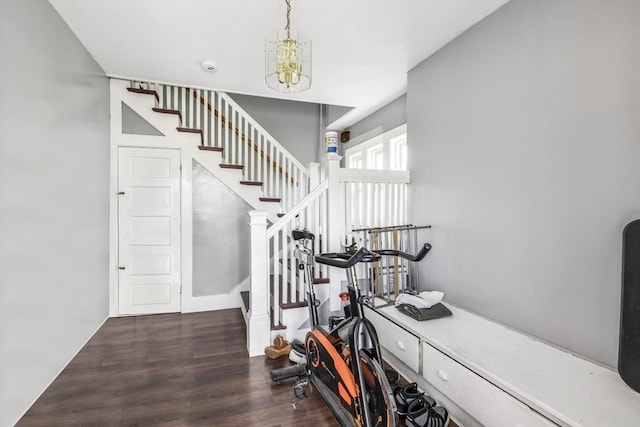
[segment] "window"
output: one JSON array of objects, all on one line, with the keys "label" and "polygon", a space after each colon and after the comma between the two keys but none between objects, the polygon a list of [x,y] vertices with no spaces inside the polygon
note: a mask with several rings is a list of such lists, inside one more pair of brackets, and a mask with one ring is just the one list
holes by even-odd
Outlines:
[{"label": "window", "polygon": [[361,169],[365,167],[363,165],[362,152],[356,152],[358,153],[354,153],[350,156],[347,156],[347,166],[348,168]]},{"label": "window", "polygon": [[376,169],[407,170],[407,147],[406,124],[400,126],[346,150],[345,155],[347,168],[364,169]]},{"label": "window", "polygon": [[390,169],[395,170],[407,170],[407,142],[406,133],[405,133],[389,140],[390,151]]},{"label": "window", "polygon": [[380,143],[371,148],[367,149],[367,163],[368,169],[385,169],[385,163],[384,148],[382,143]]}]

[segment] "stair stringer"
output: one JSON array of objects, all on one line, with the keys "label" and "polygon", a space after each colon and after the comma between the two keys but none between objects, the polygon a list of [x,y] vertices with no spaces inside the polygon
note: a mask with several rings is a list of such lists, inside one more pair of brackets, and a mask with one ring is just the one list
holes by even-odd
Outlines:
[{"label": "stair stringer", "polygon": [[265,196],[260,187],[240,184],[243,179],[242,171],[238,169],[229,169],[220,167],[222,156],[220,152],[198,149],[201,144],[200,134],[179,132],[177,128],[181,126],[180,119],[175,115],[156,112],[151,109],[155,106],[155,100],[153,95],[134,93],[128,91],[128,82],[111,78],[111,92],[112,102],[123,102],[141,117],[163,134],[165,137],[157,136],[129,135],[120,133],[120,145],[135,145],[140,146],[141,142],[151,147],[181,149],[183,161],[189,157],[197,161],[232,191],[240,197],[254,209],[267,212],[269,221],[274,222],[278,219],[277,214],[281,212],[279,203],[259,201],[259,198]]}]

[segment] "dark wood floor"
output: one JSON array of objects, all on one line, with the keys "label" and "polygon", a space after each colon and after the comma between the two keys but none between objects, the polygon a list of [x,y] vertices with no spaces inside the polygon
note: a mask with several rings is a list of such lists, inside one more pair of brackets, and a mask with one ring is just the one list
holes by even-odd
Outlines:
[{"label": "dark wood floor", "polygon": [[269,374],[271,368],[287,365],[285,357],[275,361],[262,357],[249,358],[246,351],[245,326],[240,309],[190,314],[173,314],[109,319],[36,402],[19,422],[17,426],[162,426],[338,426],[333,416],[316,393],[293,408],[290,402],[292,396],[290,384],[272,385]]}]

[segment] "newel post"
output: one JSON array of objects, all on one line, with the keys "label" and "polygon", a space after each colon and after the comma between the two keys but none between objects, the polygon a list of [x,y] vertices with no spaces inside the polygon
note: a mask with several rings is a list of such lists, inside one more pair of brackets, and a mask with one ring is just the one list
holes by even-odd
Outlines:
[{"label": "newel post", "polygon": [[269,289],[268,280],[269,273],[268,267],[267,217],[268,212],[254,211],[249,211],[250,221],[250,230],[251,234],[250,241],[250,306],[248,315],[247,334],[247,349],[250,357],[264,354],[264,348],[270,345]]},{"label": "newel post", "polygon": [[[328,182],[328,195],[327,199],[328,207],[328,234],[328,246],[329,252],[342,252],[341,248],[342,240],[345,234],[345,221],[344,214],[345,210],[344,201],[340,196],[341,191],[340,168],[340,162],[343,157],[334,153],[326,153],[326,171]],[[341,289],[341,282],[345,276],[341,270],[336,268],[328,268],[330,281],[329,294],[330,311],[339,311],[341,308],[341,302],[339,296]]]}]

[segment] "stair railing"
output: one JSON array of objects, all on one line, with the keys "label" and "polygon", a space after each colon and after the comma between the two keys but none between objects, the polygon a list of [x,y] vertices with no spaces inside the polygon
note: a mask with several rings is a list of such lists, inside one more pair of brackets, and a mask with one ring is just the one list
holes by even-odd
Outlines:
[{"label": "stair railing", "polygon": [[[299,265],[295,255],[296,244],[291,238],[291,232],[295,229],[305,229],[312,230],[315,235],[314,248],[316,253],[327,252],[327,242],[323,232],[327,229],[327,197],[328,181],[324,181],[308,194],[303,200],[269,228],[266,232],[268,256],[268,285],[270,290],[269,307],[272,314],[272,328],[280,327],[281,308],[301,307],[306,305],[306,300],[304,276],[299,269]],[[327,271],[325,266],[315,266],[314,271],[314,279],[327,278]]]},{"label": "stair railing", "polygon": [[158,94],[156,104],[159,109],[179,111],[184,128],[201,130],[202,136],[202,146],[221,149],[224,164],[243,168],[243,181],[250,183],[262,183],[262,188],[266,198],[280,199],[281,209],[286,212],[309,193],[309,171],[287,150],[228,95],[222,92],[167,85],[152,82],[130,81],[131,87],[153,90]]},{"label": "stair railing", "polygon": [[[298,273],[294,252],[296,246],[290,241],[291,229],[306,228],[316,235],[316,253],[341,251],[343,245],[355,242],[362,244],[361,234],[351,231],[357,228],[405,224],[407,220],[407,187],[410,176],[408,171],[364,170],[339,168],[340,156],[329,154],[326,159],[324,174],[327,178],[310,192],[307,197],[263,233],[265,241],[251,248],[252,258],[264,253],[268,263],[258,277],[251,276],[252,292],[255,286],[269,289],[268,308],[270,312],[272,330],[281,327],[282,308],[295,307],[297,303],[304,303],[304,280]],[[332,311],[341,310],[341,305],[338,295],[343,278],[340,269],[328,269],[324,266],[316,265],[315,277],[329,278],[329,306]],[[359,276],[367,278],[367,272],[363,271]],[[313,172],[312,176],[320,174]]]}]

